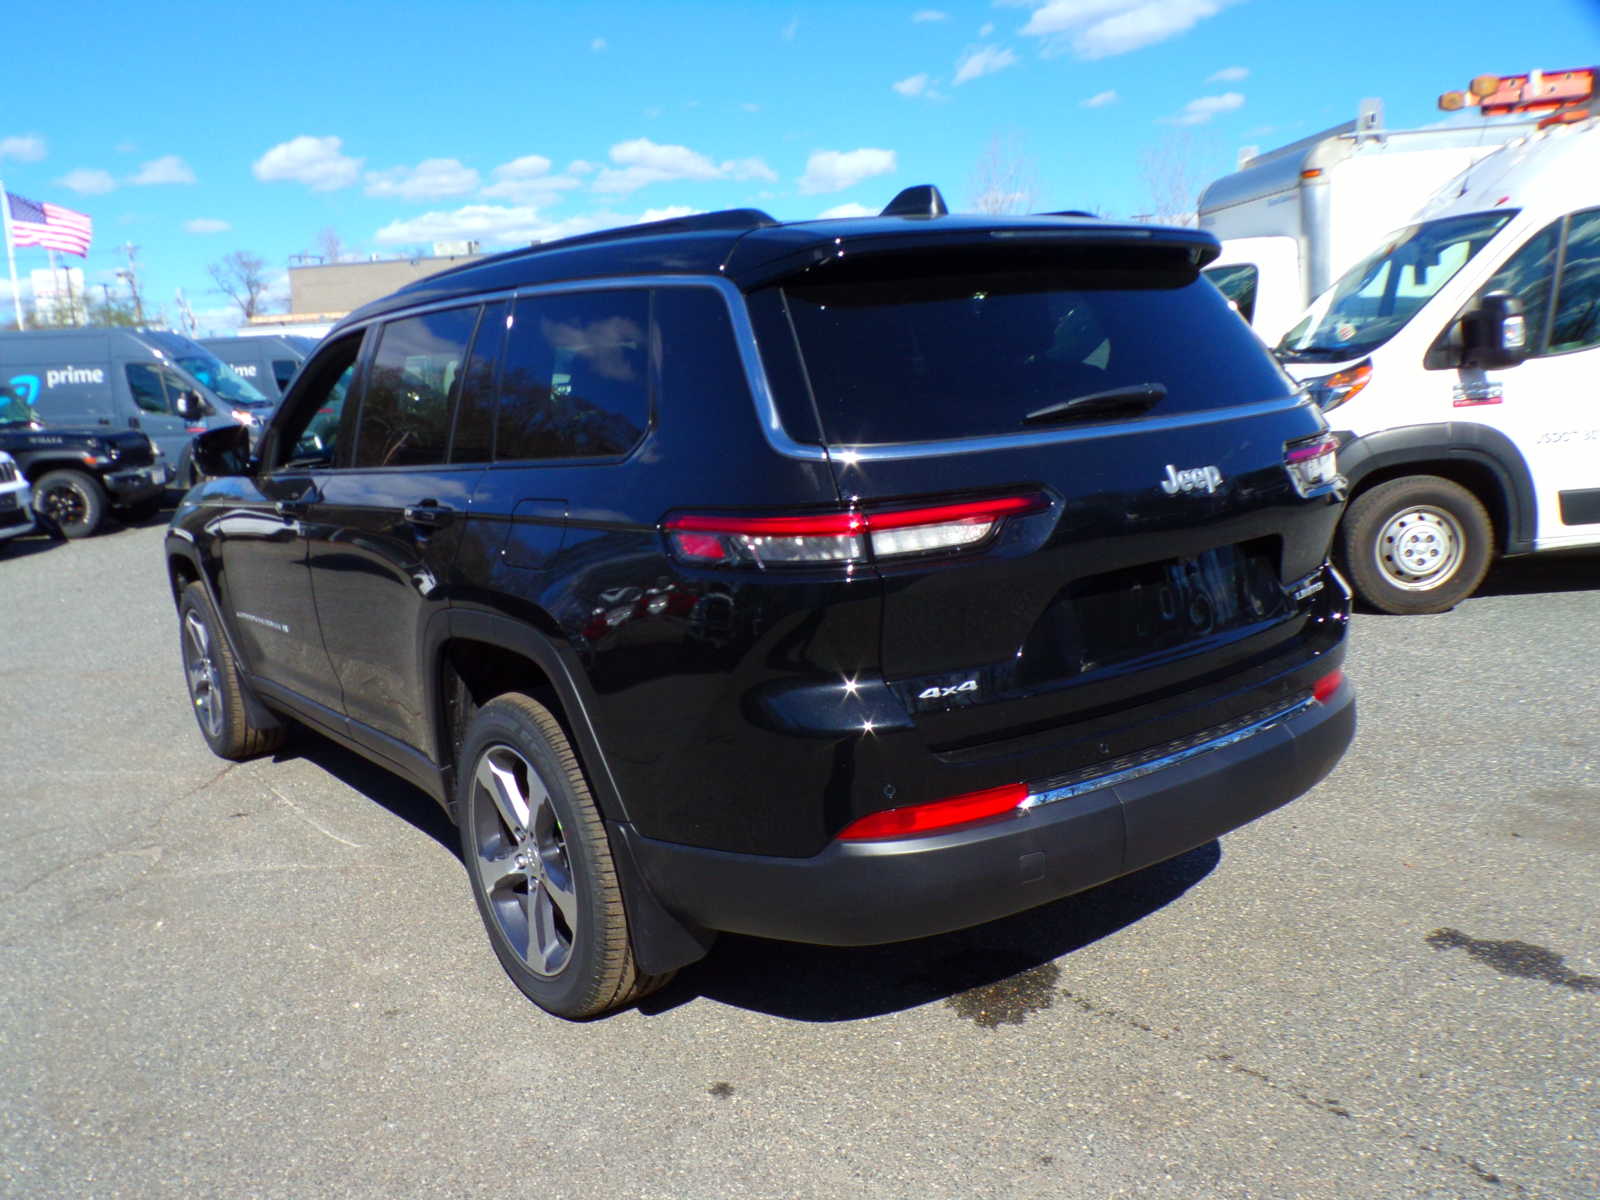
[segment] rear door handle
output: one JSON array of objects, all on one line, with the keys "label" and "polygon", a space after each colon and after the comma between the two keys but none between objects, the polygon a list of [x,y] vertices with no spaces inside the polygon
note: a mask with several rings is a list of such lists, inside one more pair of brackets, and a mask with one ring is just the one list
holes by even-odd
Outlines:
[{"label": "rear door handle", "polygon": [[431,500],[426,500],[417,505],[407,506],[404,510],[405,520],[411,524],[432,529],[444,525],[455,516],[455,510]]}]

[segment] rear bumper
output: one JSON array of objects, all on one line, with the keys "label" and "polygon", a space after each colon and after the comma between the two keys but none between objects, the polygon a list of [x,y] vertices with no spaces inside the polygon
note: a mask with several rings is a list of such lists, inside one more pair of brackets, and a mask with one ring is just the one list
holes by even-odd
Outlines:
[{"label": "rear bumper", "polygon": [[1123,772],[1102,785],[1062,789],[1062,798],[986,823],[943,834],[903,840],[831,844],[817,856],[800,859],[729,853],[648,839],[624,824],[615,827],[657,901],[683,921],[701,928],[826,945],[870,945],[910,939],[980,924],[1040,905],[1184,853],[1279,807],[1313,787],[1331,771],[1355,734],[1354,690],[1346,682],[1323,704],[1313,704],[1251,732],[1146,772]]}]

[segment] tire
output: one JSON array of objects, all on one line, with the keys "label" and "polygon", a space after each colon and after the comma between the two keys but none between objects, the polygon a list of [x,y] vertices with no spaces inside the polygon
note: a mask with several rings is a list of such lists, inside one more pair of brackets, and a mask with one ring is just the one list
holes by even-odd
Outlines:
[{"label": "tire", "polygon": [[489,701],[472,718],[461,750],[457,795],[462,850],[473,894],[497,958],[521,991],[547,1012],[572,1020],[589,1019],[622,1008],[666,983],[671,975],[644,977],[634,966],[626,914],[605,827],[569,740],[553,715],[533,699],[513,692]]},{"label": "tire", "polygon": [[1339,561],[1362,601],[1382,612],[1396,615],[1445,612],[1472,593],[1482,581],[1494,552],[1494,527],[1482,503],[1464,487],[1438,476],[1419,475],[1392,479],[1361,494],[1349,505],[1338,534]]},{"label": "tire", "polygon": [[47,472],[34,484],[34,506],[37,514],[64,537],[75,540],[90,536],[102,523],[108,504],[104,489],[97,479],[81,471],[63,469]]},{"label": "tire", "polygon": [[213,753],[225,759],[240,761],[274,751],[284,741],[285,729],[280,724],[267,728],[252,725],[243,698],[243,691],[237,667],[203,585],[193,581],[184,588],[179,607],[181,650],[185,676],[192,707],[202,736]]}]

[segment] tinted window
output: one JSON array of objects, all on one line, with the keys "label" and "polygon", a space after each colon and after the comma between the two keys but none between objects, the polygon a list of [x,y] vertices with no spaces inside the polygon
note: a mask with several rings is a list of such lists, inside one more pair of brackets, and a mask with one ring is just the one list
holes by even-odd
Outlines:
[{"label": "tinted window", "polygon": [[1600,345],[1600,209],[1573,215],[1570,223],[1550,339],[1551,352],[1569,351]]},{"label": "tinted window", "polygon": [[1557,221],[1537,234],[1521,247],[1483,287],[1469,308],[1475,308],[1485,294],[1495,291],[1503,291],[1522,299],[1527,327],[1527,342],[1531,353],[1537,354],[1543,346],[1561,222]]},{"label": "tinted window", "polygon": [[155,414],[169,414],[172,410],[168,401],[160,372],[155,366],[131,362],[125,369],[131,393],[136,405],[143,411]]},{"label": "tinted window", "polygon": [[492,457],[494,424],[496,408],[495,376],[506,331],[508,304],[502,301],[485,305],[462,379],[454,436],[450,456],[451,462],[486,462]]},{"label": "tinted window", "polygon": [[459,387],[459,374],[476,321],[476,307],[432,313],[395,321],[384,325],[368,377],[353,465],[359,467],[439,464],[446,461],[449,440],[451,399]]},{"label": "tinted window", "polygon": [[649,321],[649,292],[641,290],[617,290],[518,299],[509,328],[499,386],[500,407],[495,455],[497,459],[598,457],[624,455],[638,443],[648,425],[650,409],[647,340]]},{"label": "tinted window", "polygon": [[276,460],[279,465],[304,468],[333,466],[339,463],[339,444],[344,412],[356,371],[363,334],[355,333],[334,343],[307,366],[308,373],[289,402],[294,405],[278,435]]},{"label": "tinted window", "polygon": [[1233,304],[1242,317],[1248,322],[1252,322],[1257,290],[1259,273],[1257,268],[1249,263],[1208,268],[1204,274]]},{"label": "tinted window", "polygon": [[924,264],[924,271],[887,278],[862,277],[829,285],[790,285],[785,291],[826,438],[847,444],[919,441],[1021,432],[1028,413],[1081,396],[1159,383],[1167,395],[1148,411],[1153,416],[1285,396],[1291,386],[1260,343],[1230,310],[1223,296],[1188,265],[1152,255],[1145,270],[1129,250],[1113,254],[1087,255],[1060,269],[954,274],[942,263]]}]

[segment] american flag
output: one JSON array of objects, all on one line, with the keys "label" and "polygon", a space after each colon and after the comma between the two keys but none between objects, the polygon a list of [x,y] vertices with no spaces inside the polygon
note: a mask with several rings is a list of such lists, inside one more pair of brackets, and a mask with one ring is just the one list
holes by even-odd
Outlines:
[{"label": "american flag", "polygon": [[85,214],[49,203],[40,204],[7,191],[12,244],[17,247],[36,246],[86,257],[92,238],[92,219]]}]

